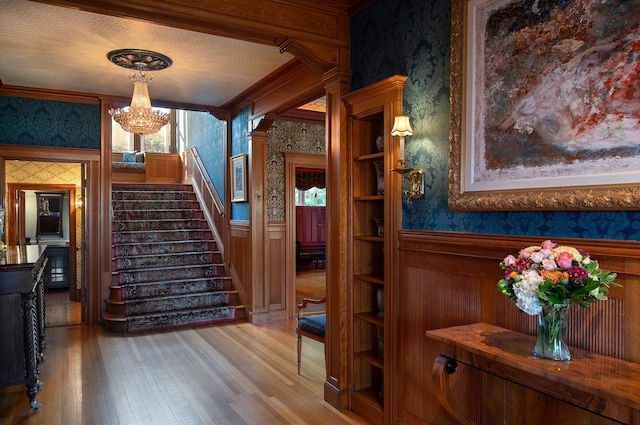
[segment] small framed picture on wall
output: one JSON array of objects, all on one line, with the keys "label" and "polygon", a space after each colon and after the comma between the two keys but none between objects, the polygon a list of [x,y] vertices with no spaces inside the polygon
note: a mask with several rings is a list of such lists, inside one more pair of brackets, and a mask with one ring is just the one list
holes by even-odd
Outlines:
[{"label": "small framed picture on wall", "polygon": [[231,202],[247,202],[247,187],[246,166],[247,158],[246,154],[239,154],[231,157],[230,177],[231,189]]}]

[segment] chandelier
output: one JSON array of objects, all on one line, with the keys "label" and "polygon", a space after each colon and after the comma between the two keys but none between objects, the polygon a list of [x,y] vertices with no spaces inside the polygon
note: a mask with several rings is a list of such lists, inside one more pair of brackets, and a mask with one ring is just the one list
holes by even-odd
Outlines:
[{"label": "chandelier", "polygon": [[166,56],[155,52],[137,49],[121,49],[112,51],[107,54],[108,59],[116,65],[130,69],[135,69],[139,73],[132,73],[129,78],[133,82],[134,87],[131,105],[127,108],[113,108],[108,111],[113,118],[125,131],[138,134],[152,134],[157,132],[170,120],[170,114],[152,109],[149,95],[148,86],[153,77],[145,74],[143,70],[153,71],[165,69],[172,65],[172,60]]}]

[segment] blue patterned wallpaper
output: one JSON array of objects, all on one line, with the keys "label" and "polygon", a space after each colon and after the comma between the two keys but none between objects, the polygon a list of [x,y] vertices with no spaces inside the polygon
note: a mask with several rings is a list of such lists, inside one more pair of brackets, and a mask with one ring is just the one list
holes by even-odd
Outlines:
[{"label": "blue patterned wallpaper", "polygon": [[56,101],[4,96],[0,96],[0,144],[26,145],[39,146],[96,149],[100,149],[100,105]]},{"label": "blue patterned wallpaper", "polygon": [[187,125],[189,138],[188,145],[196,148],[211,180],[222,200],[224,201],[226,194],[224,188],[224,154],[224,122],[217,119],[212,115],[206,112],[191,112],[187,114]]},{"label": "blue patterned wallpaper", "polygon": [[640,240],[640,212],[581,212],[577,211],[557,212],[451,212],[447,205],[448,187],[450,35],[450,0],[374,0],[371,4],[354,15],[351,20],[351,44],[352,86],[354,90],[395,74],[408,75],[404,91],[404,113],[410,115],[414,134],[406,140],[406,155],[409,165],[425,169],[425,198],[416,200],[409,205],[403,205],[403,229],[431,230],[523,235],[538,235],[542,237],[574,237],[625,240]]},{"label": "blue patterned wallpaper", "polygon": [[[231,131],[232,135],[230,156],[244,153],[248,153],[249,108],[246,108],[241,111],[232,117],[231,124]],[[250,216],[249,212],[249,202],[233,202],[231,205],[231,220],[249,220]],[[251,188],[247,186],[249,197],[251,193]],[[249,179],[249,173],[247,173],[247,179]]]}]

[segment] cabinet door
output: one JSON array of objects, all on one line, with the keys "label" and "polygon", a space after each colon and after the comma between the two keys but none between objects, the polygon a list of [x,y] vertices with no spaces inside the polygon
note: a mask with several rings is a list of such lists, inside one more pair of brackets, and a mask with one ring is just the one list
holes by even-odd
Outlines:
[{"label": "cabinet door", "polygon": [[48,259],[44,274],[44,279],[45,289],[64,288],[69,288],[69,247],[48,247],[45,252]]},{"label": "cabinet door", "polygon": [[25,361],[23,329],[21,303],[21,298],[19,294],[13,294],[0,296],[0,341],[3,341],[0,345],[0,386],[13,385],[19,383],[23,383],[25,379]]}]

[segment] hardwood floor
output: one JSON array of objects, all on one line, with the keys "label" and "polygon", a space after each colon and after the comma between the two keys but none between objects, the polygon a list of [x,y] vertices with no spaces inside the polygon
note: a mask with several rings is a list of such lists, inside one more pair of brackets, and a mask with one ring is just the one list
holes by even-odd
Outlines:
[{"label": "hardwood floor", "polygon": [[73,325],[81,323],[81,316],[80,301],[71,301],[69,298],[69,289],[47,289],[45,292],[45,300],[46,312],[45,316],[47,328],[51,327],[60,326]]},{"label": "hardwood floor", "polygon": [[47,329],[46,360],[40,365],[43,384],[37,398],[43,404],[39,411],[31,412],[23,385],[0,389],[0,424],[59,425],[87,424],[106,425],[223,424],[227,425],[316,424],[366,424],[361,419],[347,412],[339,412],[323,401],[323,385],[325,374],[323,345],[313,340],[304,340],[302,375],[297,376],[294,320],[264,325],[240,323],[125,336],[108,333],[99,327],[83,325],[51,327]]},{"label": "hardwood floor", "polygon": [[[325,270],[310,270],[308,271],[302,271],[297,274],[295,283],[296,287],[296,303],[301,303],[303,298],[321,298],[326,295],[326,274]],[[320,305],[309,305],[306,311],[324,311],[326,308],[324,304]]]}]

